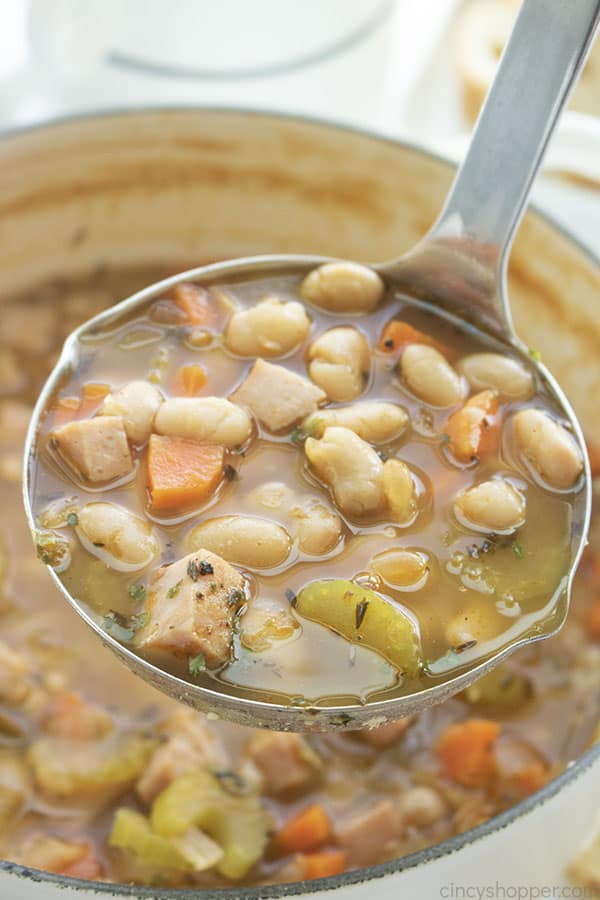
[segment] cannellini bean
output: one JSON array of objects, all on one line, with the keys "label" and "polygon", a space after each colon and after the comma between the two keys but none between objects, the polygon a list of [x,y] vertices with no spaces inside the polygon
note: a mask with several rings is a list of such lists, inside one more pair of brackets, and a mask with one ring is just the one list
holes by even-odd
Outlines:
[{"label": "cannellini bean", "polygon": [[255,357],[260,356],[279,356],[289,353],[300,345],[309,334],[311,322],[304,306],[296,301],[285,302],[269,296],[252,307],[237,311],[230,318],[224,336],[225,346],[231,351],[241,356]]},{"label": "cannellini bean", "polygon": [[190,548],[195,551],[205,549],[217,554],[230,563],[253,569],[269,569],[280,565],[286,561],[292,548],[291,538],[285,529],[273,521],[253,516],[231,515],[207,520],[193,529],[189,537]]},{"label": "cannellini bean", "polygon": [[304,430],[313,437],[321,437],[326,427],[335,425],[348,428],[364,440],[376,444],[388,442],[398,437],[404,430],[409,420],[408,414],[402,407],[392,402],[380,401],[363,401],[344,407],[324,409],[309,416],[303,424]]},{"label": "cannellini bean", "polygon": [[403,352],[400,363],[401,374],[410,389],[418,397],[433,406],[444,408],[458,404],[464,396],[464,384],[461,378],[438,350],[424,344],[409,344]]},{"label": "cannellini bean", "polygon": [[495,389],[503,400],[526,400],[534,394],[534,380],[532,374],[522,363],[511,357],[498,353],[485,352],[471,354],[464,357],[458,362],[456,367],[459,373],[466,377],[474,391],[480,391],[490,388]]},{"label": "cannellini bean", "polygon": [[251,434],[252,422],[248,413],[240,407],[224,398],[214,397],[204,398],[172,398],[164,401],[157,412],[155,420],[155,429],[158,433],[218,443],[230,448],[243,444]]},{"label": "cannellini bean", "polygon": [[427,580],[429,572],[429,561],[427,555],[420,551],[402,548],[395,548],[383,551],[372,558],[371,563],[372,570],[390,586],[397,589],[414,591],[423,587]]},{"label": "cannellini bean", "polygon": [[303,299],[323,309],[339,313],[353,313],[368,312],[375,308],[382,298],[384,291],[384,285],[379,275],[368,267],[352,262],[326,263],[313,270],[303,281],[300,288],[300,294]]},{"label": "cannellini bean", "polygon": [[331,487],[336,502],[344,514],[351,516],[361,516],[374,512],[383,506],[384,501],[383,478],[383,462],[372,447],[347,428],[333,426],[327,428],[319,441],[309,437],[305,442],[305,451],[309,461],[318,476]]},{"label": "cannellini bean", "polygon": [[365,390],[370,371],[370,351],[367,339],[363,333],[351,326],[342,326],[329,329],[312,343],[308,352],[308,372],[313,382],[323,389],[330,399],[339,402],[354,400]]},{"label": "cannellini bean", "polygon": [[411,471],[405,463],[398,459],[388,459],[383,466],[383,487],[386,501],[393,519],[400,523],[408,523],[414,518],[417,508],[416,486]]},{"label": "cannellini bean", "polygon": [[317,501],[313,501],[301,506],[296,506],[289,510],[294,522],[293,529],[297,538],[300,551],[312,556],[319,556],[329,553],[339,542],[342,532],[342,523],[339,517],[323,504]]},{"label": "cannellini bean", "polygon": [[111,502],[93,502],[85,505],[79,512],[76,531],[84,547],[90,552],[105,562],[110,568],[120,571],[136,571],[145,567],[157,556],[160,550],[159,542],[150,523],[135,515],[125,508]]},{"label": "cannellini bean", "polygon": [[446,639],[450,647],[457,650],[471,644],[478,644],[495,638],[503,626],[498,622],[499,616],[493,605],[482,605],[475,607],[466,607],[449,619],[445,629]]},{"label": "cannellini bean", "polygon": [[144,443],[150,436],[155,415],[163,399],[158,389],[147,381],[137,380],[125,385],[113,394],[109,394],[104,400],[101,410],[101,414],[111,416],[121,416],[123,420],[123,425],[129,440],[137,444]]},{"label": "cannellini bean", "polygon": [[417,786],[407,790],[398,797],[397,808],[402,824],[420,827],[430,826],[442,818],[447,810],[446,804],[438,792],[427,786]]},{"label": "cannellini bean", "polygon": [[537,409],[524,409],[515,414],[513,421],[514,435],[518,449],[533,466],[547,484],[552,487],[563,490],[573,487],[583,470],[583,460],[582,455],[574,439],[565,428],[546,413]]},{"label": "cannellini bean", "polygon": [[506,480],[495,479],[483,482],[460,493],[454,501],[454,509],[457,519],[466,526],[482,532],[511,533],[525,522],[526,502],[524,495]]}]

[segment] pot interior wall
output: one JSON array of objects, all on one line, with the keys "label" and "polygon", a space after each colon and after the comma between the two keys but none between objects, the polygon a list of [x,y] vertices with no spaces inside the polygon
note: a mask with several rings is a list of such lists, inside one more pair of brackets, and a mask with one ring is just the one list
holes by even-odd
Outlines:
[{"label": "pot interior wall", "polygon": [[[30,286],[45,278],[86,271],[98,266],[168,260],[176,268],[224,257],[278,251],[311,252],[378,261],[398,255],[418,239],[434,219],[451,179],[451,168],[418,150],[328,125],[258,114],[191,110],[132,113],[76,120],[5,137],[0,143],[0,266],[3,293]],[[600,418],[595,413],[600,387],[600,270],[571,240],[538,216],[529,215],[521,228],[512,257],[511,286],[517,329],[526,342],[540,351],[570,396],[592,441],[600,446]]]}]

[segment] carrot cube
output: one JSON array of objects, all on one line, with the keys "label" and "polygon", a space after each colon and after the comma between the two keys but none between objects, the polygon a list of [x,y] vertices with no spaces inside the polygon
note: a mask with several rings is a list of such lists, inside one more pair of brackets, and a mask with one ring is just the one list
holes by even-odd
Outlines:
[{"label": "carrot cube", "polygon": [[153,511],[170,513],[201,504],[213,493],[222,478],[224,467],[224,447],[220,445],[208,444],[185,438],[152,434],[150,438],[147,459],[148,481]]}]

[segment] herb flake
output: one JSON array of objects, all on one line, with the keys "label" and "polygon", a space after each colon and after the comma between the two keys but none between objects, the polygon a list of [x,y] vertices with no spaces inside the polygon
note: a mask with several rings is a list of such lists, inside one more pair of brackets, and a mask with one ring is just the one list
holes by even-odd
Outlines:
[{"label": "herb flake", "polygon": [[294,444],[298,446],[303,445],[308,436],[309,436],[305,429],[301,427],[296,427],[290,434],[290,441]]},{"label": "herb flake", "polygon": [[245,595],[242,589],[236,588],[229,593],[228,598],[228,604],[231,606],[236,606],[245,601]]},{"label": "herb flake", "polygon": [[357,603],[355,610],[355,619],[356,629],[358,630],[361,626],[364,620],[370,601],[363,599]]},{"label": "herb flake", "polygon": [[130,597],[136,602],[141,602],[145,601],[146,597],[146,590],[143,584],[135,583],[131,585],[130,584],[128,592]]},{"label": "herb flake", "polygon": [[522,545],[519,541],[514,541],[511,546],[512,551],[517,559],[522,560],[524,557],[524,550]]},{"label": "herb flake", "polygon": [[183,579],[180,579],[177,583],[173,585],[167,590],[166,594],[167,598],[171,599],[177,596],[183,583]]},{"label": "herb flake", "polygon": [[188,671],[191,676],[196,676],[206,670],[206,659],[204,654],[201,652],[195,656],[188,659]]},{"label": "herb flake", "polygon": [[78,525],[79,521],[77,513],[72,512],[67,515],[67,525],[74,527]]}]

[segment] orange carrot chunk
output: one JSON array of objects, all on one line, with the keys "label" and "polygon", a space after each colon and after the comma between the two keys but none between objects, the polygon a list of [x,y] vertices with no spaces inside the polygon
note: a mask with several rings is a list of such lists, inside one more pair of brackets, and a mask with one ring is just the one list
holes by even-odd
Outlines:
[{"label": "orange carrot chunk", "polygon": [[173,295],[176,305],[185,313],[189,325],[211,325],[215,323],[216,319],[216,313],[208,295],[207,291],[200,287],[189,283],[180,283],[174,289]]},{"label": "orange carrot chunk", "polygon": [[195,396],[199,393],[206,383],[207,378],[205,370],[200,365],[187,365],[179,367],[175,374],[173,382],[172,391],[174,395],[191,397]]},{"label": "orange carrot chunk", "polygon": [[500,434],[500,424],[498,416],[498,398],[494,391],[489,389],[476,394],[467,401],[462,408],[451,415],[448,420],[445,430],[448,437],[448,447],[453,456],[461,462],[469,462],[483,457],[497,448]]},{"label": "orange carrot chunk", "polygon": [[471,719],[463,722],[452,724],[443,731],[436,744],[436,752],[441,763],[444,774],[459,784],[469,787],[484,787],[495,774],[493,747],[500,733],[500,725],[496,722],[484,719]]},{"label": "orange carrot chunk", "polygon": [[344,852],[339,850],[325,850],[320,852],[311,854],[304,854],[299,857],[299,862],[303,875],[304,879],[309,880],[334,876],[342,873],[346,867],[346,857]]},{"label": "orange carrot chunk", "polygon": [[312,804],[302,810],[285,824],[275,836],[275,842],[278,849],[287,852],[303,852],[317,849],[329,840],[332,835],[332,823],[324,808],[318,804]]},{"label": "orange carrot chunk", "polygon": [[175,512],[181,509],[201,504],[213,493],[222,478],[224,466],[224,447],[220,445],[207,444],[185,438],[152,434],[150,438],[147,458],[148,482],[153,510],[157,512]]},{"label": "orange carrot chunk", "polygon": [[398,320],[392,320],[385,326],[377,346],[380,351],[392,354],[397,353],[409,344],[423,344],[433,347],[449,359],[454,355],[452,350],[447,346],[421,331],[408,323]]}]

